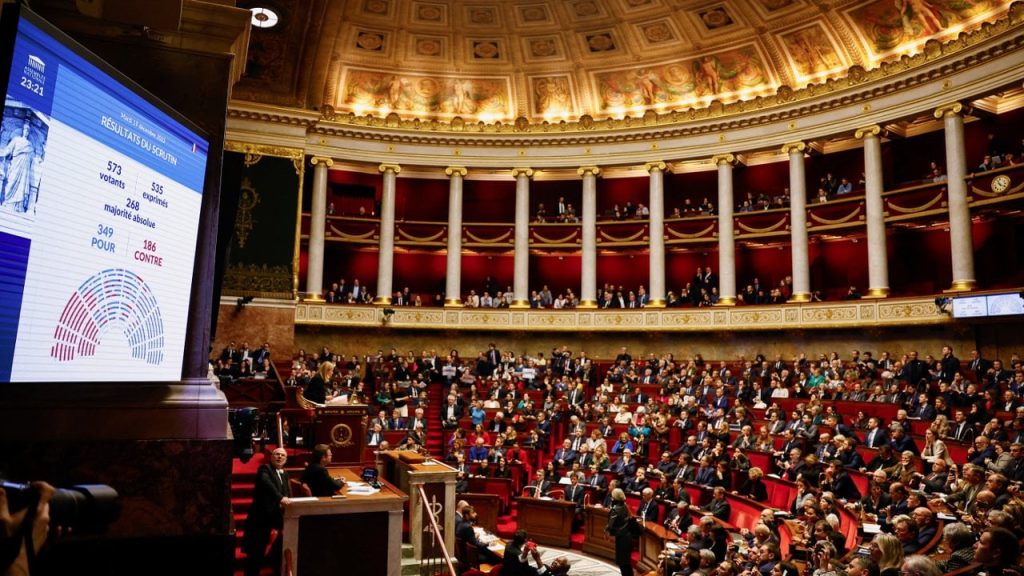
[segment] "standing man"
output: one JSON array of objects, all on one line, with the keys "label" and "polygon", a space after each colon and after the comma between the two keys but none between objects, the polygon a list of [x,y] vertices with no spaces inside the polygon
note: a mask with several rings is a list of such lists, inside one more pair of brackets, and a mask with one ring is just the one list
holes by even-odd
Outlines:
[{"label": "standing man", "polygon": [[619,567],[621,576],[634,576],[631,556],[632,552],[633,538],[630,525],[633,521],[625,502],[625,494],[621,489],[617,488],[611,492],[612,505],[609,515],[606,533],[615,539],[615,563]]},{"label": "standing man", "polygon": [[[277,448],[272,452],[270,464],[262,464],[258,469],[252,503],[246,520],[242,548],[246,555],[244,570],[245,576],[258,576],[265,559],[264,554],[273,529],[281,530],[283,526],[283,508],[289,504],[291,494],[288,475],[283,469],[287,459],[287,452],[282,448]],[[278,537],[275,541],[269,556],[272,565],[276,567],[281,562],[282,538]]]}]

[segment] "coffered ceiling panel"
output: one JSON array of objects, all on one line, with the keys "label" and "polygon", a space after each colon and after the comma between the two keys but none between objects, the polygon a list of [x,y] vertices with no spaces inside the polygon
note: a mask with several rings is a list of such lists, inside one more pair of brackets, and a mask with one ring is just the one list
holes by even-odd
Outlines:
[{"label": "coffered ceiling panel", "polygon": [[677,110],[773,94],[782,87],[796,89],[846,75],[855,65],[868,71],[886,61],[922,51],[928,40],[947,42],[1005,14],[1012,0],[242,0],[241,7],[269,7],[280,14],[280,24],[270,29],[253,29],[246,76],[234,90],[238,99],[311,109],[328,105],[340,112],[427,119],[496,122],[574,120],[585,114],[597,118]]}]

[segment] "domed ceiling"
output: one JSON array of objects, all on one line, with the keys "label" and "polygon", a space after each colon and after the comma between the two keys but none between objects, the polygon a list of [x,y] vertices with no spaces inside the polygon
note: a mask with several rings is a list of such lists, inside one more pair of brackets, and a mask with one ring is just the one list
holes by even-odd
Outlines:
[{"label": "domed ceiling", "polygon": [[886,60],[921,51],[929,39],[945,42],[1006,14],[1011,0],[416,0],[255,0],[238,3],[245,8],[271,8],[280,19],[274,28],[253,28],[246,77],[235,87],[234,98],[282,106],[343,111],[380,116],[450,120],[456,117],[487,122],[508,121],[522,117],[532,122],[574,120],[584,115],[600,118],[676,110],[776,93],[780,86],[798,87],[845,75],[852,66],[870,70]]}]

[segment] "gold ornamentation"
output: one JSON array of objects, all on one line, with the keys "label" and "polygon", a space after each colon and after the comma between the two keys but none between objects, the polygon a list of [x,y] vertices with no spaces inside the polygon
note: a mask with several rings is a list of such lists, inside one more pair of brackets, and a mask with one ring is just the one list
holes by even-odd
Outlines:
[{"label": "gold ornamentation", "polygon": [[937,119],[941,119],[950,116],[960,115],[964,110],[964,105],[958,102],[953,102],[955,103],[946,104],[939,107],[934,111],[934,117]]},{"label": "gold ornamentation", "polygon": [[349,426],[343,423],[339,423],[330,430],[331,446],[342,447],[352,446],[353,442],[353,432]]},{"label": "gold ornamentation", "polygon": [[856,130],[855,135],[855,139],[862,139],[870,136],[875,137],[879,136],[881,132],[881,127],[877,125],[873,125],[865,127]]},{"label": "gold ornamentation", "polygon": [[352,234],[339,230],[332,224],[328,226],[332,233],[341,239],[349,241],[367,240],[372,238],[371,237],[378,232],[375,228],[364,234]]},{"label": "gold ornamentation", "polygon": [[668,227],[664,229],[671,235],[681,239],[691,239],[703,237],[713,231],[715,227],[715,224],[711,224],[705,229],[695,233],[679,233]]},{"label": "gold ornamentation", "polygon": [[325,157],[314,156],[310,158],[310,164],[314,166],[321,164],[328,168],[332,167],[334,163],[333,158]]},{"label": "gold ornamentation", "polygon": [[648,162],[644,164],[644,171],[650,173],[656,170],[663,173],[667,168],[667,164],[663,161],[654,161]]},{"label": "gold ornamentation", "polygon": [[726,153],[713,156],[711,160],[713,164],[717,166],[726,165],[732,165],[736,160],[736,156],[731,153]]},{"label": "gold ornamentation", "polygon": [[224,147],[225,151],[240,153],[245,155],[243,162],[247,168],[256,164],[264,156],[282,157],[291,159],[296,169],[296,173],[301,174],[302,162],[305,152],[301,149],[248,143],[231,140],[226,140]]},{"label": "gold ornamentation", "polygon": [[634,235],[623,238],[616,238],[609,235],[602,229],[598,232],[603,238],[612,242],[627,243],[635,240],[646,232],[645,228],[641,230]]},{"label": "gold ornamentation", "polygon": [[236,295],[251,295],[259,297],[280,298],[292,298],[292,271],[286,266],[269,266],[265,264],[231,264],[225,271],[223,282],[223,289],[225,294]]},{"label": "gold ornamentation", "polygon": [[235,234],[239,248],[244,248],[249,234],[257,221],[252,217],[252,211],[260,202],[260,194],[253,188],[250,178],[246,177],[241,182],[238,205],[235,221]]},{"label": "gold ornamentation", "polygon": [[422,237],[414,236],[402,230],[400,226],[396,228],[396,232],[402,237],[413,242],[424,243],[428,243],[436,240],[445,235],[447,231],[446,228],[442,228],[438,233],[431,236]]},{"label": "gold ornamentation", "polygon": [[544,237],[540,235],[534,230],[533,235],[534,237],[546,244],[562,244],[567,243],[574,240],[573,239],[577,236],[577,232],[574,232],[563,238],[558,240],[554,240]]},{"label": "gold ornamentation", "polygon": [[836,219],[830,219],[819,216],[813,212],[809,212],[808,214],[812,220],[822,224],[833,225],[841,224],[852,220],[860,214],[863,204],[858,204],[858,206],[847,216]]},{"label": "gold ornamentation", "polygon": [[754,228],[746,225],[739,219],[737,219],[736,224],[737,227],[747,232],[758,234],[773,232],[786,224],[787,218],[784,216],[780,221],[775,224],[765,228]]},{"label": "gold ornamentation", "polygon": [[465,235],[475,242],[486,244],[493,244],[500,243],[506,240],[512,233],[512,231],[507,231],[503,234],[499,236],[492,239],[485,239],[477,236],[468,230],[464,230]]},{"label": "gold ornamentation", "polygon": [[397,164],[383,163],[379,165],[378,170],[383,173],[392,172],[397,175],[401,172],[401,166]]},{"label": "gold ornamentation", "polygon": [[930,209],[942,200],[942,196],[941,192],[931,200],[920,206],[912,208],[907,208],[895,205],[890,201],[887,202],[887,208],[891,209],[904,214],[910,214],[924,211]]},{"label": "gold ornamentation", "polygon": [[468,172],[465,167],[457,166],[450,166],[445,168],[445,174],[450,177],[451,177],[457,174],[462,177],[466,176]]},{"label": "gold ornamentation", "polygon": [[993,193],[1000,194],[1008,190],[1012,183],[1010,177],[1005,174],[1001,174],[993,178],[990,185]]},{"label": "gold ornamentation", "polygon": [[511,173],[514,178],[517,178],[522,175],[528,178],[532,177],[534,175],[534,171],[530,168],[526,167],[519,167],[511,169]]},{"label": "gold ornamentation", "polygon": [[806,143],[802,142],[794,142],[785,144],[781,148],[781,152],[784,154],[790,154],[794,152],[798,152],[802,153],[806,151],[807,147]]}]

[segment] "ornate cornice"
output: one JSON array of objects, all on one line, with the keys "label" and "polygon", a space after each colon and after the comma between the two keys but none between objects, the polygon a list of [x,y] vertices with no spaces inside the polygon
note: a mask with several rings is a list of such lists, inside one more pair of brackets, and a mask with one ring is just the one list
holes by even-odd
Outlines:
[{"label": "ornate cornice", "polygon": [[[463,308],[455,309],[396,307],[386,324],[390,329],[502,331],[547,331],[632,332],[637,330],[677,332],[860,328],[953,323],[952,317],[938,310],[932,297],[869,300],[748,307],[744,306],[685,309],[644,309],[637,311],[566,310],[562,311]],[[378,327],[384,324],[383,307],[353,306],[298,302],[295,311],[295,325],[354,327]]]}]

